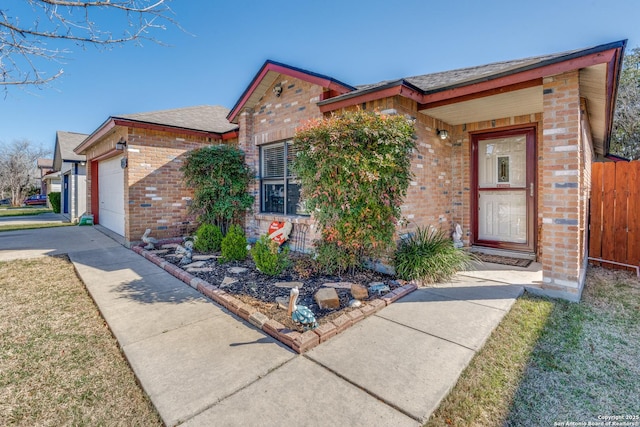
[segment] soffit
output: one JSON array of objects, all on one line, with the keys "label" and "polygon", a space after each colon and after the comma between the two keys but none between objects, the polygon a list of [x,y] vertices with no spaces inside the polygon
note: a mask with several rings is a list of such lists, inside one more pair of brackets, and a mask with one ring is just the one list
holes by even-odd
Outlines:
[{"label": "soffit", "polygon": [[255,89],[251,93],[246,102],[245,105],[253,106],[257,104],[267,91],[274,83],[277,79],[280,73],[272,71],[268,71],[264,76],[259,82]]},{"label": "soffit", "polygon": [[[543,112],[543,87],[539,85],[529,88],[483,97],[422,110],[420,112],[452,125],[458,125]],[[593,138],[594,150],[599,154],[603,154],[603,146],[606,132],[607,80],[607,64],[600,64],[580,69],[580,96],[587,99],[587,109]]]}]

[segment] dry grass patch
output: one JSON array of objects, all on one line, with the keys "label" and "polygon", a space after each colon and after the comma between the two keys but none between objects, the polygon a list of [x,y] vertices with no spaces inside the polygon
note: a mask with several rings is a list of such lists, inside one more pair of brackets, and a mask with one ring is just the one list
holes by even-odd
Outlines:
[{"label": "dry grass patch", "polygon": [[117,425],[138,426],[161,425],[161,421],[150,402],[138,385],[116,342],[68,260],[62,257],[45,257],[36,259],[13,261],[0,263],[0,407],[0,420],[9,425]]},{"label": "dry grass patch", "polygon": [[492,426],[551,425],[572,422],[579,423],[600,422],[599,416],[639,416],[640,395],[637,391],[640,372],[640,284],[635,276],[629,272],[590,268],[582,300],[579,304],[534,297],[526,295],[517,301],[483,348],[474,358],[454,388],[428,421],[427,426]]}]

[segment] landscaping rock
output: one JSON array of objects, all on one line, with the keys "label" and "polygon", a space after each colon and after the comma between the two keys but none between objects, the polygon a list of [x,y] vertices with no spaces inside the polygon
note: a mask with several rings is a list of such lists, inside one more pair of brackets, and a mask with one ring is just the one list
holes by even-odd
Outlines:
[{"label": "landscaping rock", "polygon": [[188,269],[191,268],[200,268],[205,266],[207,264],[203,261],[196,261],[184,266],[184,268]]},{"label": "landscaping rock", "polygon": [[362,306],[362,302],[360,300],[356,299],[353,299],[349,301],[348,306],[354,308],[358,308]]},{"label": "landscaping rock", "polygon": [[240,274],[245,273],[249,270],[247,268],[241,267],[232,267],[228,269],[228,272],[232,274]]},{"label": "landscaping rock", "polygon": [[320,309],[340,309],[340,303],[338,295],[334,288],[321,288],[315,293],[314,297]]},{"label": "landscaping rock", "polygon": [[305,285],[304,284],[303,282],[277,282],[273,285],[279,288],[294,288],[296,287],[301,288]]},{"label": "landscaping rock", "polygon": [[205,261],[213,259],[217,259],[221,257],[214,255],[193,255],[192,258],[195,261]]},{"label": "landscaping rock", "polygon": [[228,286],[239,281],[238,280],[234,278],[226,276],[225,277],[221,283],[220,282],[220,287],[223,287]]},{"label": "landscaping rock", "polygon": [[176,243],[172,243],[168,244],[163,244],[161,247],[161,249],[175,249],[175,248],[180,245]]},{"label": "landscaping rock", "polygon": [[369,296],[368,290],[365,286],[357,284],[352,284],[351,287],[351,294],[355,300],[363,300],[368,298]]},{"label": "landscaping rock", "polygon": [[327,283],[324,283],[323,286],[326,287],[340,289],[350,289],[354,284],[350,282],[331,282]]},{"label": "landscaping rock", "polygon": [[379,295],[383,295],[389,292],[390,292],[390,290],[389,286],[384,284],[380,282],[373,282],[373,283],[369,285],[369,289],[372,293],[376,293]]},{"label": "landscaping rock", "polygon": [[288,297],[276,297],[275,299],[280,309],[288,310],[288,306],[290,298]]},{"label": "landscaping rock", "polygon": [[153,249],[155,250],[151,250],[148,252],[158,255],[163,255],[167,253],[168,253],[168,249]]}]

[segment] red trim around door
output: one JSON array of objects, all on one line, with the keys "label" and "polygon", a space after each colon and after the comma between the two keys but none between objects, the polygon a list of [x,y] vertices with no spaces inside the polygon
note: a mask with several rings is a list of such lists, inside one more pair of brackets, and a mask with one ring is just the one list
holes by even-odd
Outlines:
[{"label": "red trim around door", "polygon": [[[535,231],[537,220],[537,172],[536,152],[537,148],[537,127],[529,125],[525,127],[511,128],[471,133],[471,191],[471,222],[472,228],[471,245],[528,252],[535,252],[537,244]],[[478,143],[483,140],[513,136],[526,134],[526,160],[527,164],[526,179],[526,187],[527,237],[526,243],[520,243],[483,240],[479,240],[479,207],[478,162]],[[514,188],[491,188],[490,191],[510,191]]]}]

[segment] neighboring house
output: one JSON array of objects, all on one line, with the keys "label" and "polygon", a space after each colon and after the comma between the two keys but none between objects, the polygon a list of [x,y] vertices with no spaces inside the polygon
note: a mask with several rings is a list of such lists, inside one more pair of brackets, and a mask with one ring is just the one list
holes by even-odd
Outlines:
[{"label": "neighboring house", "polygon": [[413,178],[402,211],[409,224],[398,232],[409,231],[417,226],[434,226],[449,231],[458,223],[463,227],[465,245],[513,253],[538,259],[543,265],[543,282],[538,285],[546,293],[575,300],[580,298],[586,270],[590,168],[593,159],[608,157],[614,104],[625,40],[591,48],[393,80],[356,87],[326,76],[268,60],[258,72],[226,118],[238,126],[238,145],[246,154],[246,162],[258,172],[258,179],[250,191],[257,196],[254,211],[246,217],[246,228],[249,238],[266,233],[271,222],[289,220],[296,224],[314,225],[300,200],[300,189],[287,167],[293,156],[289,146],[296,128],[307,120],[354,108],[405,115],[415,120],[417,147],[412,164]]},{"label": "neighboring house", "polygon": [[187,211],[194,192],[184,186],[180,170],[184,156],[188,151],[204,146],[224,143],[237,144],[237,125],[228,122],[226,116],[229,112],[228,108],[217,106],[198,106],[176,109],[110,117],[80,144],[74,150],[78,154],[87,156],[87,209],[94,217],[95,222],[123,237],[126,245],[139,242],[146,228],[152,229],[151,236],[157,238],[180,236],[195,229],[194,217]]},{"label": "neighboring house", "polygon": [[61,214],[68,218],[72,222],[77,221],[86,211],[86,156],[77,154],[72,150],[81,143],[89,135],[78,133],[61,131],[57,131],[54,152],[53,166],[55,171],[59,173],[61,198],[60,200],[61,208]]},{"label": "neighboring house", "polygon": [[40,190],[40,194],[44,194],[46,195],[51,191],[55,191],[57,190],[52,190],[48,188],[48,180],[45,179],[45,176],[53,172],[54,172],[53,165],[53,159],[39,158],[37,161],[37,167],[39,171]]}]

